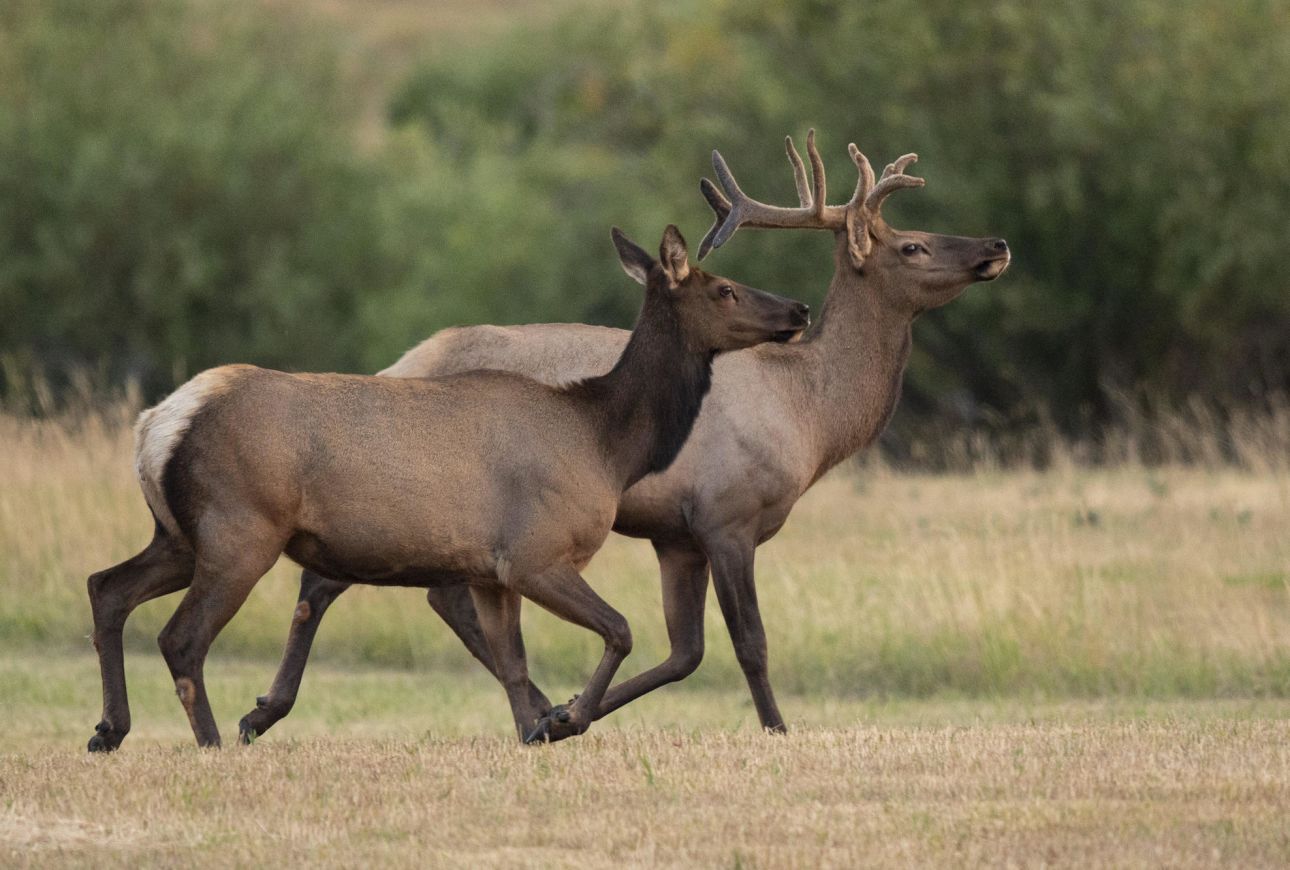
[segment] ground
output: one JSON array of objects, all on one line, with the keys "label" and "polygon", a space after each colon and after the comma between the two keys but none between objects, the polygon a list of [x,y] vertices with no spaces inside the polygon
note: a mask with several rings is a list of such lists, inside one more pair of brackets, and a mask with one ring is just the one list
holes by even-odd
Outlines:
[{"label": "ground", "polygon": [[[0,701],[10,714],[0,768],[0,864],[121,866],[184,864],[258,866],[282,862],[328,866],[723,866],[727,867],[947,865],[1100,866],[1285,866],[1290,860],[1290,704],[1283,701],[870,701],[785,698],[793,730],[786,738],[760,733],[743,692],[664,690],[571,742],[523,748],[507,733],[501,693],[486,680],[323,666],[310,673],[308,694],[292,717],[251,746],[201,751],[192,746],[177,702],[149,665],[133,668],[137,728],[117,754],[91,757],[81,747],[92,723],[81,702],[96,690],[93,661],[83,657],[8,660],[0,673]],[[221,720],[229,723],[263,682],[265,666],[239,663],[212,668]]]},{"label": "ground", "polygon": [[[127,409],[43,422],[0,415],[0,699],[6,739],[0,750],[0,865],[259,865],[283,859],[312,864],[769,867],[830,865],[1287,866],[1290,852],[1290,473],[1279,453],[1255,467],[1087,468],[1066,459],[1043,471],[990,468],[954,475],[905,474],[877,465],[837,469],[802,500],[783,533],[757,554],[774,685],[793,732],[785,739],[762,734],[712,602],[704,663],[694,677],[616,712],[583,737],[552,746],[521,748],[511,734],[504,694],[461,649],[414,590],[364,589],[345,594],[327,617],[295,711],[253,746],[197,751],[154,639],[179,599],[172,595],[142,607],[127,627],[127,664],[135,728],[118,754],[92,758],[85,751],[101,702],[84,578],[144,546],[152,525],[132,477]],[[205,676],[225,739],[271,680],[295,600],[295,570],[285,562],[268,575],[214,647]],[[667,654],[655,566],[648,545],[614,537],[589,567],[590,582],[630,618],[637,642],[624,677]],[[528,608],[524,621],[535,678],[558,701],[579,688],[600,654],[593,636]]]}]

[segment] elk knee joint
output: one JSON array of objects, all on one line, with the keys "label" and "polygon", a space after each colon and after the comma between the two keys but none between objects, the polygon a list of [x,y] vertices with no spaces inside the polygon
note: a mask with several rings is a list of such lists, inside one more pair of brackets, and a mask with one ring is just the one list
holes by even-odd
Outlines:
[{"label": "elk knee joint", "polygon": [[175,680],[176,693],[185,709],[191,712],[194,703],[196,699],[196,686],[192,679],[185,677],[180,677]]}]

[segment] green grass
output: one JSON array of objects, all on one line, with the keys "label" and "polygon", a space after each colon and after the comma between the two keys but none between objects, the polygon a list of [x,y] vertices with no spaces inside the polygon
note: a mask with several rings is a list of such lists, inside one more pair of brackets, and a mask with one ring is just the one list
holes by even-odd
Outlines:
[{"label": "green grass", "polygon": [[[321,663],[309,670],[295,710],[257,743],[329,737],[338,740],[509,737],[513,732],[504,693],[481,668],[460,675],[441,671],[339,666]],[[853,727],[929,727],[1010,724],[1030,722],[1103,723],[1133,718],[1160,719],[1179,717],[1200,721],[1290,718],[1290,701],[1279,699],[1233,699],[1206,701],[1162,701],[1115,697],[1096,700],[1006,696],[982,698],[942,695],[931,699],[838,697],[788,694],[780,703],[792,728]],[[0,660],[0,708],[19,712],[6,724],[7,746],[18,751],[81,752],[99,717],[100,703],[97,658],[89,650],[78,655],[9,655]],[[667,687],[624,708],[594,727],[595,732],[664,729],[692,732],[757,733],[759,722],[742,683],[723,690],[698,688],[685,684]],[[156,656],[133,658],[126,669],[134,724],[125,748],[190,745],[191,732],[164,664]],[[207,667],[207,682],[215,715],[225,741],[236,740],[236,723],[270,684],[271,662],[214,661]]]},{"label": "green grass", "polygon": [[[769,640],[773,683],[781,693],[839,698],[964,697],[1290,698],[1290,472],[1278,467],[1257,473],[1225,468],[1087,469],[1063,465],[1053,470],[922,476],[852,468],[835,471],[802,499],[782,533],[758,551],[758,584]],[[87,648],[91,622],[84,582],[90,573],[127,557],[145,545],[152,526],[133,476],[124,417],[69,425],[0,416],[0,632],[0,654],[80,654]],[[393,668],[440,674],[447,680],[476,675],[479,668],[414,590],[355,588],[333,605],[321,628],[314,659],[334,666]],[[668,653],[654,557],[647,543],[613,536],[588,569],[590,582],[630,619],[637,644],[620,675],[626,677],[662,660]],[[285,560],[262,581],[213,647],[211,664],[245,660],[270,669],[281,651],[295,599],[297,571]],[[578,690],[600,655],[597,637],[526,606],[526,637],[534,679],[554,698]],[[739,693],[744,683],[710,594],[705,661],[688,685]],[[143,606],[127,625],[127,661],[160,662],[154,639],[179,600],[177,594]]]}]

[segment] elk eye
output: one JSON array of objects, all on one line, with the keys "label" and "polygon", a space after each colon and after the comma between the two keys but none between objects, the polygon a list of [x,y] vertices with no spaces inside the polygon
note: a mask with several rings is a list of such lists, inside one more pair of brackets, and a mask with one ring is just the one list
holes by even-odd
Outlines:
[{"label": "elk eye", "polygon": [[901,247],[901,253],[907,256],[912,256],[922,250],[922,246],[916,243],[908,243]]},{"label": "elk eye", "polygon": [[734,289],[731,285],[725,284],[719,287],[719,292],[722,297],[727,298],[734,296]]}]

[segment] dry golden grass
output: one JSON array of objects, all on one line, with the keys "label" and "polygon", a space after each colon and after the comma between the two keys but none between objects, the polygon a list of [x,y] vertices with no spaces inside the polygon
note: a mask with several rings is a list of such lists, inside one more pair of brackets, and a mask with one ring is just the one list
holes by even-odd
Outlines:
[{"label": "dry golden grass", "polygon": [[802,730],[784,739],[748,732],[617,731],[548,747],[522,748],[503,738],[264,741],[247,750],[127,749],[107,758],[69,752],[0,756],[0,858],[5,864],[113,866],[165,865],[268,866],[282,863],[336,866],[879,866],[906,865],[1143,866],[1284,866],[1290,859],[1290,724],[1283,719],[1165,718],[929,727],[860,726]]},{"label": "dry golden grass", "polygon": [[[91,759],[82,750],[98,714],[97,667],[89,648],[84,576],[141,548],[152,528],[131,472],[127,409],[56,421],[0,415],[0,704],[9,713],[0,765],[0,862],[9,865],[263,864],[268,863],[519,866],[1005,864],[1079,866],[1284,866],[1290,859],[1287,791],[1290,787],[1290,473],[1273,461],[1256,473],[1232,468],[1077,468],[919,477],[872,467],[834,473],[802,502],[784,533],[759,552],[759,581],[781,703],[795,732],[786,740],[761,735],[717,618],[710,618],[709,659],[688,685],[659,692],[601,722],[583,739],[529,750],[513,745],[503,696],[410,590],[351,591],[330,614],[295,713],[250,749],[197,752],[152,639],[177,601],[173,596],[143,607],[131,624],[127,657],[136,728],[117,756]],[[207,670],[213,705],[226,736],[269,681],[294,599],[294,571],[283,563],[262,584],[216,646]],[[638,643],[626,672],[654,663],[666,652],[653,559],[643,543],[614,538],[593,563],[590,580],[631,618]],[[593,637],[541,614],[525,613],[533,671],[554,698],[576,689],[599,654]]]}]

